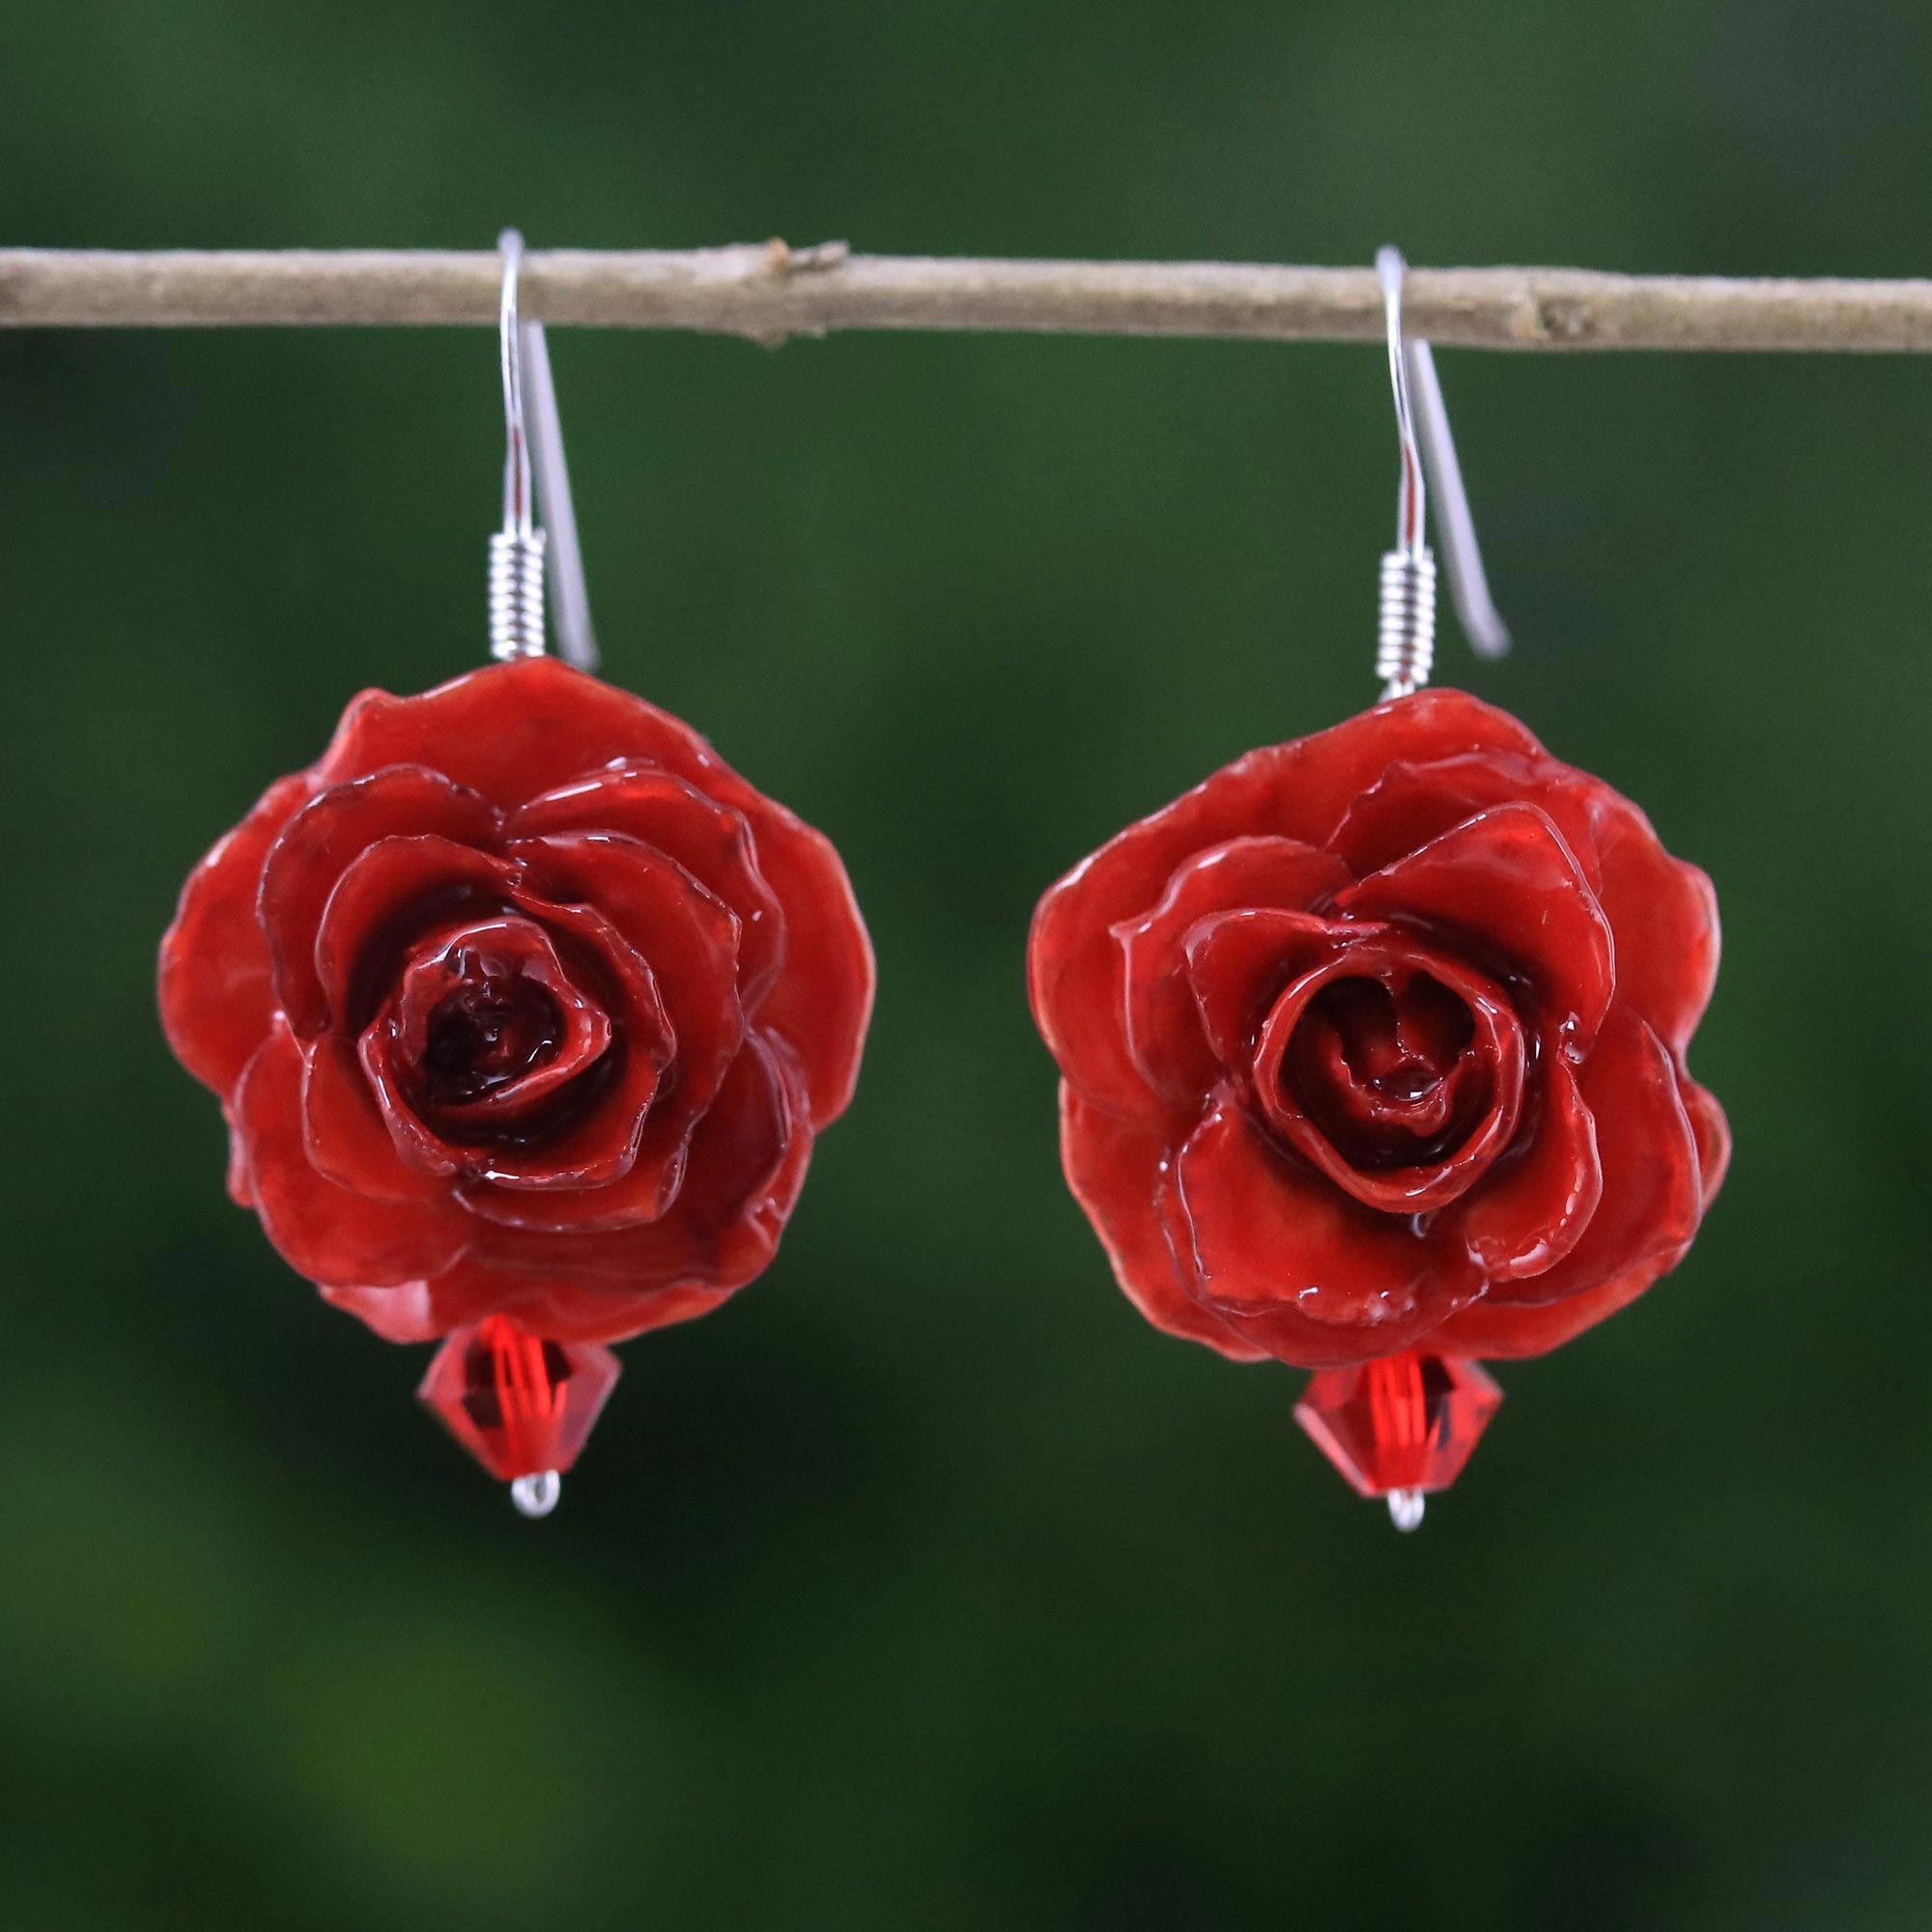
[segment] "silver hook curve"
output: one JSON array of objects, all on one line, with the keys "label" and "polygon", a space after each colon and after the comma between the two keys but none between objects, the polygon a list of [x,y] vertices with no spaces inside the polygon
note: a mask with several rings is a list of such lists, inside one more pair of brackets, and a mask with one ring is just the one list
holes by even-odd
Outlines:
[{"label": "silver hook curve", "polygon": [[1478,655],[1493,658],[1509,649],[1509,634],[1491,597],[1433,356],[1427,342],[1405,340],[1401,303],[1406,262],[1398,249],[1387,245],[1377,252],[1376,265],[1383,298],[1389,363],[1402,464],[1399,493],[1397,548],[1382,557],[1377,667],[1387,697],[1406,695],[1427,682],[1433,666],[1435,563],[1425,538],[1428,488],[1435,489],[1437,529],[1444,547],[1452,596],[1463,631]]},{"label": "silver hook curve", "polygon": [[588,604],[586,584],[554,382],[543,325],[526,321],[520,327],[531,409],[529,445],[535,468],[535,497],[547,542],[553,590],[553,618],[560,656],[579,669],[595,670],[599,658]]},{"label": "silver hook curve", "polygon": [[503,526],[490,545],[490,619],[492,655],[499,659],[541,656],[545,647],[544,578],[547,554],[554,560],[557,642],[565,661],[586,671],[595,668],[597,658],[554,388],[542,325],[522,320],[518,309],[524,240],[516,229],[504,229],[497,239],[504,265],[499,308],[499,350],[506,422]]},{"label": "silver hook curve", "polygon": [[1405,261],[1397,249],[1387,245],[1378,251],[1376,265],[1383,298],[1388,356],[1402,464],[1398,506],[1398,550],[1412,557],[1426,553],[1425,514],[1427,494],[1411,402],[1408,361],[1404,341],[1401,305]]},{"label": "silver hook curve", "polygon": [[498,237],[498,249],[504,261],[499,302],[499,353],[506,421],[506,454],[504,483],[503,532],[527,538],[532,534],[531,468],[525,409],[522,341],[519,320],[519,284],[524,244],[520,232],[506,228]]}]

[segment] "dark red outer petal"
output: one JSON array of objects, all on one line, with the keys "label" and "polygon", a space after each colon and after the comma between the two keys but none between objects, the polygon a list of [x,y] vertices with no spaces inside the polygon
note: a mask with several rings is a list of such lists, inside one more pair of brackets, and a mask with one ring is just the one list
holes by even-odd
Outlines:
[{"label": "dark red outer petal", "polygon": [[783,908],[786,941],[784,969],[756,1010],[760,1029],[782,1036],[792,1051],[804,1080],[811,1128],[819,1131],[847,1108],[854,1091],[874,997],[875,968],[871,945],[842,862],[831,841],[790,812],[743,786],[743,793],[726,793],[753,822],[760,867]]},{"label": "dark red outer petal", "polygon": [[754,1013],[784,961],[784,912],[758,867],[750,822],[740,810],[699,792],[685,780],[655,766],[631,764],[594,774],[543,795],[519,809],[504,830],[510,840],[572,832],[613,832],[638,840],[668,856],[737,915],[739,922],[739,994],[747,1013]]},{"label": "dark red outer petal", "polygon": [[400,696],[369,689],[351,701],[316,772],[325,783],[338,783],[421,757],[425,747],[434,747],[440,771],[509,811],[606,766],[636,761],[661,765],[714,796],[722,795],[715,781],[730,771],[695,728],[645,700],[552,657],[485,666],[421,694]]},{"label": "dark red outer petal", "polygon": [[1720,925],[1714,887],[1704,871],[1664,852],[1645,815],[1635,805],[1606,790],[1597,803],[1604,908],[1618,935],[1618,998],[1645,1020],[1681,1060],[1714,991],[1720,952]]},{"label": "dark red outer petal", "polygon": [[1226,1089],[1176,1158],[1161,1203],[1169,1233],[1193,1295],[1223,1315],[1272,1320],[1241,1330],[1272,1352],[1307,1366],[1333,1365],[1401,1350],[1480,1292],[1482,1281],[1459,1249],[1435,1246],[1418,1237],[1409,1221],[1366,1208],[1269,1143]]},{"label": "dark red outer petal", "polygon": [[1334,922],[1307,914],[1269,908],[1244,908],[1202,919],[1184,935],[1189,980],[1207,1039],[1228,1072],[1248,1075],[1264,1023],[1284,986],[1300,976],[1345,954],[1350,948],[1387,938],[1389,927],[1374,922]]},{"label": "dark red outer petal", "polygon": [[254,1203],[270,1239],[293,1268],[318,1284],[394,1285],[442,1272],[463,1258],[472,1224],[454,1204],[436,1202],[394,1203],[373,1200],[345,1188],[319,1172],[309,1160],[303,1139],[303,1054],[283,1020],[277,1018],[268,1038],[244,1071],[238,1094],[238,1118]]},{"label": "dark red outer petal", "polygon": [[1462,693],[1438,688],[1397,698],[1309,737],[1251,752],[1153,814],[1124,829],[1046,892],[1035,916],[1029,947],[1029,988],[1035,1018],[1063,1071],[1087,1097],[1130,1118],[1157,1112],[1128,1051],[1124,1026],[1124,982],[1113,928],[1155,905],[1171,873],[1199,849],[1242,836],[1277,836],[1323,846],[1351,804],[1396,759],[1424,760],[1485,748],[1534,755],[1541,750],[1531,733],[1510,716]]},{"label": "dark red outer petal", "polygon": [[1563,1056],[1549,1055],[1540,1064],[1538,1116],[1520,1138],[1520,1148],[1457,1210],[1458,1231],[1473,1263],[1492,1283],[1542,1273],[1573,1251],[1601,1202],[1604,1181],[1593,1119],[1582,1099],[1577,1074]]},{"label": "dark red outer petal", "polygon": [[[1308,972],[1281,994],[1261,1030],[1254,1065],[1254,1089],[1266,1119],[1318,1171],[1365,1207],[1392,1215],[1420,1213],[1448,1204],[1474,1187],[1513,1140],[1520,1116],[1526,1058],[1521,1023],[1501,989],[1460,961],[1399,937],[1387,942],[1373,939]],[[1484,1117],[1463,1142],[1437,1160],[1413,1166],[1372,1170],[1357,1166],[1292,1097],[1282,1061],[1309,1000],[1321,986],[1351,973],[1381,978],[1394,964],[1428,973],[1463,1002],[1477,1030],[1466,1054],[1489,1074],[1492,1094]]]},{"label": "dark red outer petal", "polygon": [[1340,894],[1335,910],[1371,917],[1424,922],[1484,940],[1522,969],[1553,1033],[1574,1058],[1587,1053],[1616,986],[1616,955],[1609,926],[1574,856],[1549,818],[1534,806],[1507,805],[1491,809]]},{"label": "dark red outer petal", "polygon": [[[1486,1305],[1492,1310],[1529,1310],[1584,1294],[1607,1281],[1627,1279],[1662,1256],[1680,1256],[1695,1234],[1704,1202],[1695,1131],[1684,1106],[1672,1057],[1644,1023],[1617,1008],[1577,1079],[1582,1101],[1594,1120],[1603,1179],[1601,1202],[1577,1243],[1565,1257],[1541,1273],[1511,1281],[1492,1281]],[[1534,1334],[1539,1324],[1528,1319],[1522,1332]],[[1540,1352],[1540,1348],[1516,1349],[1509,1352]]]},{"label": "dark red outer petal", "polygon": [[[708,1314],[726,1302],[734,1291],[690,1286],[647,1290],[641,1293],[600,1284],[574,1282],[548,1288],[484,1271],[468,1264],[441,1285],[442,1301],[449,1305],[484,1305],[502,1293],[510,1292],[519,1323],[551,1339],[568,1342],[619,1342]],[[467,1321],[440,1314],[428,1283],[417,1281],[391,1288],[366,1286],[320,1287],[325,1301],[355,1317],[383,1340],[406,1345],[439,1340]]]},{"label": "dark red outer petal", "polygon": [[1205,1344],[1236,1361],[1268,1360],[1266,1351],[1243,1340],[1232,1323],[1184,1293],[1155,1197],[1169,1154],[1157,1133],[1085,1101],[1065,1080],[1060,1087],[1061,1145],[1064,1168],[1069,1187],[1099,1236],[1120,1288],[1146,1319],[1162,1331]]},{"label": "dark red outer petal", "polygon": [[441,774],[419,764],[400,763],[319,792],[289,820],[270,851],[262,873],[259,920],[269,943],[276,998],[298,1037],[312,1037],[328,1024],[331,1012],[314,958],[328,898],[349,866],[372,845],[393,838],[431,835],[462,846],[492,846],[496,841],[500,815],[486,798],[455,785]]},{"label": "dark red outer petal", "polygon": [[1597,799],[1610,790],[1602,781],[1539,753],[1532,757],[1486,751],[1420,764],[1399,760],[1350,807],[1333,838],[1332,848],[1357,877],[1364,877],[1427,844],[1483,811],[1506,804],[1532,804],[1551,818],[1594,891],[1601,888],[1601,871],[1596,855]]},{"label": "dark red outer petal", "polygon": [[240,824],[216,844],[186,878],[175,917],[160,945],[157,990],[163,1031],[173,1050],[191,1073],[225,1099],[231,1095],[247,1063],[267,1037],[274,1010],[269,954],[256,915],[263,865],[273,839],[310,793],[307,774],[297,773],[272,784]]},{"label": "dark red outer petal", "polygon": [[1348,884],[1350,874],[1332,856],[1289,838],[1246,838],[1208,847],[1176,869],[1154,910],[1115,929],[1123,955],[1126,1039],[1136,1068],[1162,1098],[1175,1106],[1198,1105],[1221,1076],[1221,1065],[1204,1034],[1189,975],[1184,940],[1190,927],[1206,915],[1235,908],[1268,906],[1301,908]]},{"label": "dark red outer petal", "polygon": [[323,1300],[356,1317],[381,1339],[394,1344],[412,1344],[439,1340],[445,1333],[431,1306],[427,1282],[415,1280],[392,1286],[357,1284],[316,1284]]},{"label": "dark red outer petal", "polygon": [[1439,1351],[1495,1360],[1527,1358],[1549,1352],[1629,1305],[1680,1262],[1685,1251],[1682,1247],[1597,1286],[1574,1292],[1561,1300],[1545,1304],[1525,1305],[1488,1299],[1461,1311],[1430,1337],[1430,1346]]},{"label": "dark red outer petal", "polygon": [[1693,1130],[1699,1153],[1703,1210],[1708,1210],[1719,1189],[1728,1168],[1733,1144],[1726,1117],[1715,1096],[1680,1069],[1679,1090]]}]

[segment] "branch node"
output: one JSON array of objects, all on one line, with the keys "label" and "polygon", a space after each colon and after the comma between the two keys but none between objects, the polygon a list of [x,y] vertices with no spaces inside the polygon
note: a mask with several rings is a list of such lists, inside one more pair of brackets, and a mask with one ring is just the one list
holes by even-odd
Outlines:
[{"label": "branch node", "polygon": [[850,255],[849,244],[843,241],[832,241],[794,249],[781,238],[774,237],[766,244],[767,266],[770,271],[781,278],[832,269],[843,264]]},{"label": "branch node", "polygon": [[1542,336],[1554,343],[1574,344],[1589,339],[1597,333],[1597,320],[1588,302],[1577,298],[1554,297],[1540,298],[1535,305],[1536,327]]}]

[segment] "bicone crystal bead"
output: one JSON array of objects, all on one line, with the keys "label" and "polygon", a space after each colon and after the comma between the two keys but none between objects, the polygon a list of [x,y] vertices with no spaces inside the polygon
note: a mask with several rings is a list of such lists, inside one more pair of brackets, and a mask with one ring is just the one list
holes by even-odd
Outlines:
[{"label": "bicone crystal bead", "polygon": [[1502,1390],[1475,1360],[1411,1349],[1400,1354],[1347,1368],[1319,1371],[1312,1377],[1294,1411],[1297,1422],[1358,1493],[1372,1498],[1395,1492],[1434,1492],[1453,1484],[1502,1400]]},{"label": "bicone crystal bead", "polygon": [[417,1395],[490,1473],[505,1483],[571,1468],[620,1373],[622,1364],[611,1350],[601,1346],[552,1341],[530,1333],[503,1315],[493,1315],[478,1323],[452,1331],[434,1357]]}]

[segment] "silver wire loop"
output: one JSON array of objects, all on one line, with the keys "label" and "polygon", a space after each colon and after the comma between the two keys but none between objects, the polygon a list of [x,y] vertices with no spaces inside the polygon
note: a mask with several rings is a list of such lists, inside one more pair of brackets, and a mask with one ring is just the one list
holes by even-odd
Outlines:
[{"label": "silver wire loop", "polygon": [[540,1519],[554,1510],[560,1498],[560,1475],[553,1469],[536,1474],[518,1477],[510,1485],[511,1498],[516,1509],[526,1519]]},{"label": "silver wire loop", "polygon": [[553,379],[542,326],[519,317],[519,291],[524,242],[518,230],[504,229],[497,242],[505,264],[499,311],[499,347],[506,424],[503,525],[489,545],[488,601],[491,655],[501,661],[544,654],[546,560],[554,564],[556,627],[560,653],[572,666],[594,669],[597,658]]},{"label": "silver wire loop", "polygon": [[1436,524],[1443,542],[1451,591],[1464,633],[1479,655],[1496,657],[1508,649],[1509,635],[1491,599],[1433,356],[1426,342],[1404,340],[1401,304],[1406,264],[1399,250],[1386,246],[1378,251],[1376,267],[1383,297],[1389,363],[1402,467],[1399,488],[1397,548],[1381,557],[1377,664],[1384,699],[1407,695],[1427,684],[1433,668],[1435,620],[1435,564],[1426,539],[1426,508],[1430,486],[1436,492]]}]

